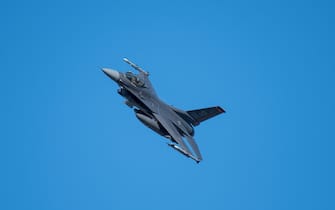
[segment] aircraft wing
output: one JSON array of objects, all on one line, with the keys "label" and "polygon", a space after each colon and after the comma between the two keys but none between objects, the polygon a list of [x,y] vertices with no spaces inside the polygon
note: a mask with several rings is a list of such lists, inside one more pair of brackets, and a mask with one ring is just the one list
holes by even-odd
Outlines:
[{"label": "aircraft wing", "polygon": [[185,136],[189,144],[192,148],[192,149],[194,152],[196,156],[198,161],[201,161],[202,160],[202,156],[199,149],[197,144],[193,138],[192,136],[187,135]]},{"label": "aircraft wing", "polygon": [[154,113],[153,114],[154,116],[159,122],[167,131],[171,136],[171,138],[177,142],[180,146],[188,155],[192,156],[192,154],[188,147],[183,140],[182,137],[177,130],[173,123],[169,120],[164,119],[163,117],[158,114]]}]

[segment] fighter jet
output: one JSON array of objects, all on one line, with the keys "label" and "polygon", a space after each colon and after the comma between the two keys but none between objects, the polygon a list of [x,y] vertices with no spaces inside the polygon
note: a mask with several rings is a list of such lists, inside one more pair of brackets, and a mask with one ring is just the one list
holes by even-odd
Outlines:
[{"label": "fighter jet", "polygon": [[194,126],[198,126],[202,122],[217,115],[225,112],[225,110],[218,106],[195,110],[185,111],[169,105],[161,100],[156,93],[149,79],[149,73],[126,58],[122,59],[139,73],[135,74],[130,71],[124,73],[107,68],[102,68],[102,70],[106,75],[117,83],[119,87],[118,93],[126,99],[125,104],[134,110],[136,117],[145,125],[160,135],[170,140],[168,144],[169,146],[187,157],[193,159],[198,163],[203,159],[197,144],[194,139]]}]

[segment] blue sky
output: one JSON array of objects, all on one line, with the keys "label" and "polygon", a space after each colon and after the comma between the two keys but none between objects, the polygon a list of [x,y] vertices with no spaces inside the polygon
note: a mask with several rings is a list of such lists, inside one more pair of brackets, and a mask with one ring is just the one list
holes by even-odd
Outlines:
[{"label": "blue sky", "polygon": [[[116,209],[120,210],[141,209],[258,209],[335,209],[334,198],[334,89],[335,52],[334,3],[327,1],[145,1],[4,1],[0,2],[1,44],[0,52],[1,78],[1,142],[0,209],[66,210],[71,209]],[[170,104],[186,110],[218,105],[226,109],[227,113],[203,123],[196,130],[196,138],[205,159],[198,165],[167,147],[164,139],[142,125],[116,92],[117,86],[100,71],[100,67],[109,67],[124,71],[131,69],[121,60],[126,56],[151,73],[151,79],[160,97]]]}]

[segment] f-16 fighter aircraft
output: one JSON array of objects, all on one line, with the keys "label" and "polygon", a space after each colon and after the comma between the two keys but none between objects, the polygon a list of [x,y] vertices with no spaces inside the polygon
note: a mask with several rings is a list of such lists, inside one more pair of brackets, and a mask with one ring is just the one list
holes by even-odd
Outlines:
[{"label": "f-16 fighter aircraft", "polygon": [[136,116],[142,123],[157,133],[171,140],[168,144],[169,146],[182,154],[194,160],[198,163],[202,160],[202,157],[198,146],[193,138],[194,134],[194,129],[193,127],[210,118],[225,112],[222,108],[218,106],[201,109],[186,111],[181,110],[167,104],[158,97],[149,79],[149,73],[130,61],[126,58],[122,59],[140,73],[136,74],[129,72],[123,73],[107,68],[102,68],[102,71],[119,85],[118,93],[126,99],[125,103],[131,108],[133,108]]}]

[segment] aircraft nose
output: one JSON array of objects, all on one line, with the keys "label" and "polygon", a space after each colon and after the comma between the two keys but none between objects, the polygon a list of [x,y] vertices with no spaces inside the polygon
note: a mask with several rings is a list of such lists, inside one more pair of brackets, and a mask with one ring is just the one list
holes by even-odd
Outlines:
[{"label": "aircraft nose", "polygon": [[118,71],[106,68],[102,68],[102,70],[105,74],[116,82],[119,82],[120,77],[120,73]]}]

